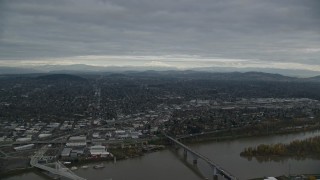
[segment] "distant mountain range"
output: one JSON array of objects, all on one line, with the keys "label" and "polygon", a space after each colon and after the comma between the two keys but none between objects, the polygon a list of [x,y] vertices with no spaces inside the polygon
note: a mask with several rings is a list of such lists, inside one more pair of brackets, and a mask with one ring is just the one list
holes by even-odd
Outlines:
[{"label": "distant mountain range", "polygon": [[316,81],[320,82],[320,76],[316,76],[314,77],[306,78],[307,80],[312,81]]},{"label": "distant mountain range", "polygon": [[[110,66],[106,67],[98,66],[93,66],[81,64],[75,64],[73,65],[49,65],[29,67],[22,68],[18,67],[0,67],[0,74],[19,74],[42,73],[65,74],[93,73],[103,73],[108,72],[112,73],[133,72],[156,71],[162,72],[163,71],[174,71],[172,72],[180,71],[184,73],[188,72],[192,74],[192,72],[208,72],[216,74],[227,73],[239,73],[239,79],[243,74],[241,73],[252,72],[259,72],[264,73],[275,74],[292,77],[302,77],[300,78],[313,77],[309,80],[315,81],[319,81],[320,77],[320,72],[315,71],[301,70],[282,69],[262,68],[243,68],[217,67],[213,67],[193,68],[186,70],[180,70],[176,68],[172,67],[145,66]],[[262,74],[252,73],[247,74],[253,77],[250,78],[256,78]]]},{"label": "distant mountain range", "polygon": [[48,81],[58,81],[62,80],[73,81],[86,81],[86,79],[79,76],[67,74],[47,74],[45,75],[41,75],[37,77],[36,78],[36,79]]},{"label": "distant mountain range", "polygon": [[0,67],[0,74],[23,74],[38,73],[44,73],[44,71],[37,70],[37,69],[30,68],[26,68],[10,67]]},{"label": "distant mountain range", "polygon": [[[61,73],[55,72],[43,73],[43,72],[20,74],[1,74],[0,78],[11,77],[21,77],[30,78],[47,81],[86,81],[86,77],[91,77],[91,75],[101,75],[112,78],[128,78],[132,77],[165,78],[176,78],[194,80],[198,79],[201,80],[208,80],[231,81],[257,81],[284,82],[315,82],[320,83],[320,76],[311,77],[307,78],[302,78],[286,76],[278,74],[267,73],[259,72],[209,72],[188,70],[184,71],[178,71],[174,70],[162,71],[149,70],[147,71],[132,71],[112,72],[108,72],[92,73],[87,76],[82,72],[76,71],[70,71],[66,73],[60,72]],[[32,71],[25,71],[28,72],[34,72]]]},{"label": "distant mountain range", "polygon": [[193,68],[192,70],[198,71],[213,72],[260,72],[276,74],[281,74],[286,76],[297,77],[310,77],[319,76],[320,74],[320,72],[316,71],[307,70],[297,69],[285,69],[267,68],[242,68],[226,67],[222,68],[212,67],[206,67],[204,68]]},{"label": "distant mountain range", "polygon": [[[318,81],[318,79],[316,78],[303,78],[291,77],[278,74],[265,73],[261,72],[222,72],[216,73],[218,72],[206,72],[189,70],[185,71],[172,71],[174,70],[166,71],[158,71],[148,70],[150,71],[136,72],[138,71],[132,72],[134,71],[128,72],[123,72],[122,74],[116,74],[118,78],[121,75],[123,76],[121,77],[130,76],[156,77],[176,78],[187,79],[206,79],[228,81],[279,81],[283,82],[302,81]],[[108,75],[113,77],[116,73],[112,73]],[[319,81],[320,83],[320,78]]]}]

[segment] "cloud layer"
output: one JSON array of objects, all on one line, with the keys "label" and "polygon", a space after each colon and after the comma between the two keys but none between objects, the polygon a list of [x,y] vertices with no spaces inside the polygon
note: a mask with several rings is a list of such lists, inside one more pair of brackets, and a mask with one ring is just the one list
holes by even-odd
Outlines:
[{"label": "cloud layer", "polygon": [[[97,64],[93,57],[106,57],[100,58],[100,64],[116,65],[120,64],[137,65],[144,64],[170,66],[190,66],[203,65],[203,60],[211,61],[207,65],[219,65],[215,59],[220,59],[225,65],[236,66],[250,66],[255,65],[261,67],[275,66],[301,68],[312,67],[319,72],[320,58],[320,1],[316,0],[303,1],[299,0],[227,0],[129,0],[99,0],[95,1],[79,0],[0,0],[0,64],[17,64],[25,62],[37,62],[50,63],[59,62],[67,64],[77,61],[89,64]],[[183,59],[186,55],[185,61],[181,63],[163,59],[167,56]],[[241,59],[241,63],[230,63],[229,59]],[[136,60],[136,56],[145,57],[143,62]],[[114,56],[119,57],[119,61],[111,60]]]}]

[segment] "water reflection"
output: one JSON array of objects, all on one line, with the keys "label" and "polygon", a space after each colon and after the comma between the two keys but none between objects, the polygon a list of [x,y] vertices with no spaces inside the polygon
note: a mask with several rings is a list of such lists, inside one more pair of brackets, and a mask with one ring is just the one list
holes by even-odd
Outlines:
[{"label": "water reflection", "polygon": [[240,157],[240,153],[245,147],[256,146],[260,144],[265,144],[288,143],[294,140],[302,140],[311,137],[320,135],[320,131],[314,131],[312,132],[303,133],[284,135],[279,135],[264,137],[254,137],[221,142],[210,142],[199,144],[191,144],[190,146],[197,151],[203,154],[240,179],[247,179],[266,176],[277,176],[285,174],[288,174],[289,165],[291,168],[291,172],[296,174],[305,173],[320,173],[320,159],[312,159],[308,158],[304,159],[293,159],[279,158],[275,161],[264,161],[261,159],[251,158],[253,159],[248,159]]},{"label": "water reflection", "polygon": [[291,159],[292,160],[298,161],[313,160],[320,160],[320,158],[319,157],[315,157],[313,158],[300,156],[290,157],[274,156],[253,156],[255,157],[249,156],[247,157],[241,156],[245,159],[249,161],[253,161],[251,160],[256,159],[259,163],[263,163],[273,161],[273,162],[282,163],[286,162]]}]

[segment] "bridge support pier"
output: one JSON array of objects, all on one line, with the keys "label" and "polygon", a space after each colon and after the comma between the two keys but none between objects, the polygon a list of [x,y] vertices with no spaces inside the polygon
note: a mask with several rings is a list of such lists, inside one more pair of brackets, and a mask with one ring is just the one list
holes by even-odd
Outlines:
[{"label": "bridge support pier", "polygon": [[177,152],[179,150],[179,146],[176,144],[174,144],[174,148]]},{"label": "bridge support pier", "polygon": [[184,150],[184,155],[183,153],[185,160],[187,157],[188,151],[185,149]]},{"label": "bridge support pier", "polygon": [[58,170],[59,168],[59,167],[58,163],[55,163],[55,169]]},{"label": "bridge support pier", "polygon": [[197,159],[193,159],[193,165],[197,165]]},{"label": "bridge support pier", "polygon": [[218,176],[217,169],[215,166],[211,166],[213,173],[213,180],[218,180]]},{"label": "bridge support pier", "polygon": [[197,165],[198,156],[194,154],[193,155],[193,165]]}]

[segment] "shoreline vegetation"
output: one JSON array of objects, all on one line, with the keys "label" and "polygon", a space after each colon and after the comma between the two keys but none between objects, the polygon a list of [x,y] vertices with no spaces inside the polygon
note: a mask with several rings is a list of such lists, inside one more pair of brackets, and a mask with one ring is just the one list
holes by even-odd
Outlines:
[{"label": "shoreline vegetation", "polygon": [[[299,179],[315,180],[316,180],[320,178],[320,174],[300,174],[302,175],[298,175],[280,176],[276,177],[277,180],[284,180]],[[250,179],[251,180],[263,180],[267,178],[268,177],[262,177],[264,178],[260,178]]]},{"label": "shoreline vegetation", "polygon": [[273,132],[257,131],[253,132],[245,128],[244,129],[228,130],[216,132],[200,134],[196,134],[188,136],[189,137],[178,138],[181,142],[186,143],[192,144],[197,143],[208,142],[219,141],[232,140],[244,138],[257,137],[265,137],[274,135],[293,134],[303,132],[309,132],[313,131],[320,130],[320,123],[315,125],[304,128],[303,128],[281,129]]},{"label": "shoreline vegetation", "polygon": [[243,150],[240,154],[240,156],[250,158],[255,157],[260,158],[258,157],[266,158],[272,160],[271,156],[272,157],[284,157],[305,158],[320,158],[320,136],[315,136],[317,137],[313,137],[303,140],[295,140],[291,142],[288,144],[279,143],[266,145],[267,144],[261,144],[255,147],[248,147]]}]

